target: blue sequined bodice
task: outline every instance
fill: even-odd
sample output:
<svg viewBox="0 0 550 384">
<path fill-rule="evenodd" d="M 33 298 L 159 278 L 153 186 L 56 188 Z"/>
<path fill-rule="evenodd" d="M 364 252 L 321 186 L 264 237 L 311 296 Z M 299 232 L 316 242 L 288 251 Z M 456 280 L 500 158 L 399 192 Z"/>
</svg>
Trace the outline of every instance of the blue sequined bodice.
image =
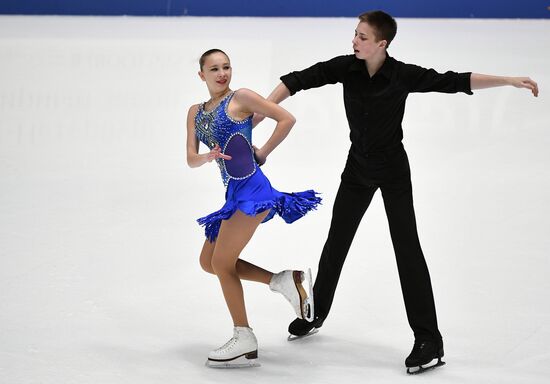
<svg viewBox="0 0 550 384">
<path fill-rule="evenodd" d="M 200 104 L 195 119 L 195 133 L 199 140 L 211 149 L 219 145 L 223 153 L 232 157 L 232 160 L 216 159 L 224 185 L 227 186 L 230 179 L 245 179 L 255 173 L 257 165 L 254 156 L 252 145 L 252 115 L 241 121 L 238 121 L 229 116 L 227 110 L 228 105 L 234 94 L 232 92 L 222 100 L 217 107 L 210 111 L 206 111 L 204 107 L 204 103 Z"/>
</svg>

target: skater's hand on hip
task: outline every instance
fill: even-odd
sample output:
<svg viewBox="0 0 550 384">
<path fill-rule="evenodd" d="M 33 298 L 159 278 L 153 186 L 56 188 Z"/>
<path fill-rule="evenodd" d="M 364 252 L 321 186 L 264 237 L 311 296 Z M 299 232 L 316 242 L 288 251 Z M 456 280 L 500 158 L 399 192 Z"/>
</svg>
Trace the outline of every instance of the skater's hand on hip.
<svg viewBox="0 0 550 384">
<path fill-rule="evenodd" d="M 252 147 L 254 151 L 254 157 L 259 166 L 262 166 L 266 161 L 266 157 L 260 149 L 253 145 Z"/>
<path fill-rule="evenodd" d="M 207 155 L 207 161 L 210 162 L 215 159 L 221 158 L 225 160 L 231 160 L 232 157 L 221 152 L 221 150 L 220 146 L 216 144 Z"/>
</svg>

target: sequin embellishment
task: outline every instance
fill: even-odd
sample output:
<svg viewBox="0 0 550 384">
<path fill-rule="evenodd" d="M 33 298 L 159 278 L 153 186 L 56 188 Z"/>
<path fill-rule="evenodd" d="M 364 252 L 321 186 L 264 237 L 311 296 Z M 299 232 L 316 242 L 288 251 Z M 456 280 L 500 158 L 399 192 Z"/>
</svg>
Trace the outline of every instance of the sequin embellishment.
<svg viewBox="0 0 550 384">
<path fill-rule="evenodd" d="M 222 148 L 222 153 L 226 154 L 226 150 L 229 150 L 228 155 L 232 156 L 232 160 L 215 159 L 220 170 L 223 183 L 227 187 L 230 179 L 242 180 L 247 178 L 254 174 L 257 165 L 254 159 L 251 143 L 252 129 L 252 117 L 250 116 L 243 120 L 239 121 L 232 118 L 227 111 L 228 105 L 234 93 L 230 92 L 215 108 L 210 111 L 206 111 L 203 102 L 199 107 L 195 119 L 195 131 L 197 138 L 211 149 L 218 145 Z"/>
</svg>

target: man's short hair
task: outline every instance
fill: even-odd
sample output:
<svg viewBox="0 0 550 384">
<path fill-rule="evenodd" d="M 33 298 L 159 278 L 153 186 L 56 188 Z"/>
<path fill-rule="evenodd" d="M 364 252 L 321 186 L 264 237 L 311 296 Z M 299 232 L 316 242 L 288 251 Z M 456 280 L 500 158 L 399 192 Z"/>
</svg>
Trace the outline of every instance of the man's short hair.
<svg viewBox="0 0 550 384">
<path fill-rule="evenodd" d="M 368 23 L 374 30 L 376 36 L 375 36 L 378 41 L 383 40 L 387 40 L 387 48 L 395 37 L 397 30 L 397 24 L 394 18 L 390 15 L 384 12 L 379 10 L 366 12 L 358 16 L 360 21 Z"/>
</svg>

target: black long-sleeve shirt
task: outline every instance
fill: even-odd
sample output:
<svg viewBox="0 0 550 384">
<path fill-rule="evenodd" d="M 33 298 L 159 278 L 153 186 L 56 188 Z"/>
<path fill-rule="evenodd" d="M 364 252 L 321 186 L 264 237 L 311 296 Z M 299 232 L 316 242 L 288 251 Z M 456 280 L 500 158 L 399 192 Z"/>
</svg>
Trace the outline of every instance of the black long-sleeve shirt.
<svg viewBox="0 0 550 384">
<path fill-rule="evenodd" d="M 471 95 L 470 77 L 471 73 L 460 73 L 449 71 L 443 74 L 431 69 L 401 62 L 388 55 L 382 66 L 374 76 L 370 77 L 364 60 L 357 59 L 355 55 L 337 56 L 327 62 L 320 62 L 304 70 L 290 73 L 280 78 L 292 95 L 299 91 L 322 86 L 328 84 L 342 83 L 345 108 L 350 130 L 350 137 L 354 150 L 363 154 L 384 151 L 399 146 L 403 138 L 402 123 L 407 95 L 412 92 L 434 92 L 452 93 L 463 92 Z"/>
</svg>

